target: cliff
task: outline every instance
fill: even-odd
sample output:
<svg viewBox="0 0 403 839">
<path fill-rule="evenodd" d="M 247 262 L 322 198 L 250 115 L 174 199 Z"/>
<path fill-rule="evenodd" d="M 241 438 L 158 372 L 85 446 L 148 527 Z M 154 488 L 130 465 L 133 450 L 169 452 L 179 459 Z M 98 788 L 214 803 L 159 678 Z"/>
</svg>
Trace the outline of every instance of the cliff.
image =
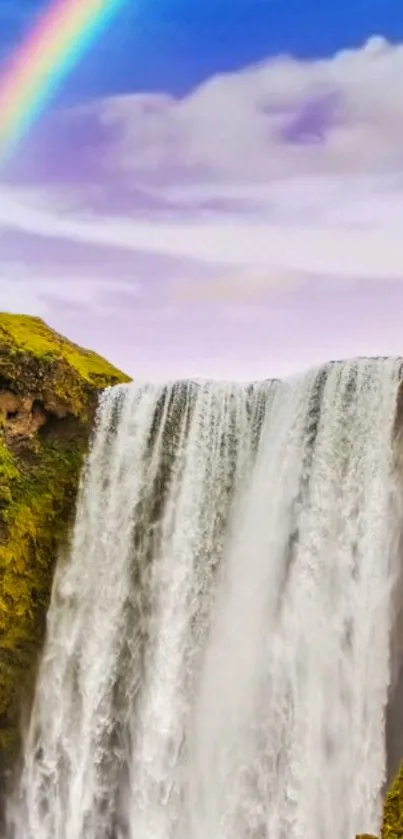
<svg viewBox="0 0 403 839">
<path fill-rule="evenodd" d="M 403 763 L 400 770 L 390 788 L 387 794 L 384 809 L 384 813 L 382 833 L 382 839 L 403 839 Z"/>
<path fill-rule="evenodd" d="M 47 327 L 39 318 L 0 314 L 0 765 L 8 760 L 18 744 L 18 721 L 22 696 L 29 698 L 38 651 L 44 636 L 45 622 L 55 560 L 66 539 L 73 511 L 82 459 L 87 446 L 99 392 L 108 386 L 130 379 L 99 356 L 73 344 Z"/>
</svg>

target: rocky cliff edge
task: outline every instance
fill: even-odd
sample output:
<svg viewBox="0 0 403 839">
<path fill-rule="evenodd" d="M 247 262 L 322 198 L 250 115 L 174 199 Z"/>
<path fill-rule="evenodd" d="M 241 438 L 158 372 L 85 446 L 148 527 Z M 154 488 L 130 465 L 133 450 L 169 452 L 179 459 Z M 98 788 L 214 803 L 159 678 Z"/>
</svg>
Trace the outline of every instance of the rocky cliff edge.
<svg viewBox="0 0 403 839">
<path fill-rule="evenodd" d="M 46 614 L 56 558 L 66 541 L 73 513 L 81 464 L 88 442 L 99 393 L 104 387 L 128 381 L 128 377 L 99 356 L 75 345 L 53 331 L 39 318 L 0 313 L 0 766 L 7 765 L 18 744 L 18 726 L 22 697 L 29 704 L 38 652 L 44 635 Z"/>
</svg>

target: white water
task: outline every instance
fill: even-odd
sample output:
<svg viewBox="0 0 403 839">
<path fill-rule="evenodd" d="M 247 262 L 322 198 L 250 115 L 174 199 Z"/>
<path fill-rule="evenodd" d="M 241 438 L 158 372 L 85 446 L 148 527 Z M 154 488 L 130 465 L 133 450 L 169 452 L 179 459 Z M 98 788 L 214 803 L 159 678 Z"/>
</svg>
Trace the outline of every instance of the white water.
<svg viewBox="0 0 403 839">
<path fill-rule="evenodd" d="M 83 482 L 69 561 L 58 567 L 48 619 L 48 633 L 25 747 L 22 774 L 7 806 L 8 836 L 17 839 L 352 839 L 357 832 L 378 831 L 385 766 L 384 728 L 389 674 L 390 601 L 393 582 L 399 570 L 391 445 L 399 362 L 391 360 L 336 364 L 288 385 L 266 383 L 250 387 L 223 385 L 127 386 L 108 391 L 102 399 L 95 439 Z"/>
</svg>

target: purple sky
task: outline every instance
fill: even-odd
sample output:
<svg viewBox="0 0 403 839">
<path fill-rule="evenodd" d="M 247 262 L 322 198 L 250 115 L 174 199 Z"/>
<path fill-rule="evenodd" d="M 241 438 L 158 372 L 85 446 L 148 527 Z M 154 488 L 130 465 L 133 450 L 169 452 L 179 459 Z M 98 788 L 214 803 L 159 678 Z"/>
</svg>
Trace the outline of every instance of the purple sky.
<svg viewBox="0 0 403 839">
<path fill-rule="evenodd" d="M 403 76 L 403 49 L 376 37 L 359 50 L 342 52 L 320 61 L 303 62 L 290 58 L 273 59 L 226 76 L 214 76 L 183 99 L 148 93 L 100 99 L 79 108 L 50 114 L 0 182 L 0 309 L 37 314 L 73 340 L 96 349 L 136 377 L 212 376 L 223 378 L 249 378 L 284 375 L 328 359 L 367 354 L 403 354 L 403 100 L 398 82 Z"/>
</svg>

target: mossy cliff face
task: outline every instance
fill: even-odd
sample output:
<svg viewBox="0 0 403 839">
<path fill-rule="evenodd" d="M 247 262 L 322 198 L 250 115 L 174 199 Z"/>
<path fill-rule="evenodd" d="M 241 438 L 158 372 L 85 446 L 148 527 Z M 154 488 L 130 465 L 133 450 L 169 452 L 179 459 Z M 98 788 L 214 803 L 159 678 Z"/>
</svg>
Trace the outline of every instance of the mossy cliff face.
<svg viewBox="0 0 403 839">
<path fill-rule="evenodd" d="M 391 786 L 386 798 L 384 810 L 384 815 L 382 831 L 382 839 L 403 839 L 403 763 L 399 772 Z"/>
<path fill-rule="evenodd" d="M 77 347 L 48 328 L 40 319 L 0 313 L 0 767 L 8 764 L 18 746 L 18 723 L 22 698 L 29 696 L 38 653 L 44 635 L 45 621 L 56 557 L 66 539 L 73 512 L 81 463 L 87 446 L 99 392 L 108 386 L 130 379 L 97 355 Z"/>
</svg>

